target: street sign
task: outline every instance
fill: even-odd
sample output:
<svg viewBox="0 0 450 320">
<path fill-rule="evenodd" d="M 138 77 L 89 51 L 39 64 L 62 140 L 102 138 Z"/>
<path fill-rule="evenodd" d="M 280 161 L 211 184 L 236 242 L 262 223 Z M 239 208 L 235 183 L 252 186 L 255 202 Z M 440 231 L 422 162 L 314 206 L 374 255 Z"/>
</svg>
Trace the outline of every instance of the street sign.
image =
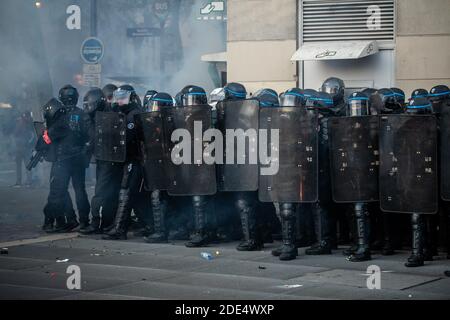
<svg viewBox="0 0 450 320">
<path fill-rule="evenodd" d="M 101 75 L 99 74 L 83 74 L 83 83 L 85 87 L 100 87 L 101 85 Z"/>
<path fill-rule="evenodd" d="M 81 56 L 84 62 L 88 64 L 96 64 L 100 62 L 103 57 L 104 53 L 104 47 L 102 42 L 98 38 L 90 37 L 92 38 L 87 38 L 83 43 L 81 47 Z"/>
<path fill-rule="evenodd" d="M 102 69 L 101 66 L 102 68 L 101 64 L 84 64 L 83 67 L 83 73 L 86 74 L 100 74 Z"/>
<path fill-rule="evenodd" d="M 159 37 L 161 34 L 161 29 L 157 28 L 128 28 L 127 31 L 127 36 L 128 38 L 147 37 Z"/>
</svg>

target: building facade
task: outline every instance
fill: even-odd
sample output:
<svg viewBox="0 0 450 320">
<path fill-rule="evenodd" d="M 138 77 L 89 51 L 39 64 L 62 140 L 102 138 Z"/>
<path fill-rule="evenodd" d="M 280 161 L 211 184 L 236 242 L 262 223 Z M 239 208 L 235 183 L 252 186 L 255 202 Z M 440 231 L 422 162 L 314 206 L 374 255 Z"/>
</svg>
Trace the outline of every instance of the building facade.
<svg viewBox="0 0 450 320">
<path fill-rule="evenodd" d="M 294 86 L 317 89 L 327 77 L 336 76 L 344 80 L 348 88 L 354 90 L 366 87 L 400 87 L 409 95 L 416 87 L 428 89 L 438 84 L 450 85 L 450 21 L 447 16 L 450 9 L 450 0 L 290 0 L 228 0 L 228 21 L 226 62 L 228 82 L 237 81 L 243 83 L 251 93 L 262 87 L 270 87 L 280 92 Z"/>
</svg>

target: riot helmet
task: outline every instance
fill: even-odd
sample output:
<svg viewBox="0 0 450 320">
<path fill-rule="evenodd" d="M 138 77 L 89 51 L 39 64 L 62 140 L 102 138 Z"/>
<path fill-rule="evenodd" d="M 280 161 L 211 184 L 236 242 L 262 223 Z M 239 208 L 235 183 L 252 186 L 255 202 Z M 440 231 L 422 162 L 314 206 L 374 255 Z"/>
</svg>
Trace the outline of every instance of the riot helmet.
<svg viewBox="0 0 450 320">
<path fill-rule="evenodd" d="M 255 97 L 259 102 L 262 107 L 280 107 L 278 95 L 274 90 L 270 89 L 264 89 L 258 91 L 259 93 L 255 95 Z"/>
<path fill-rule="evenodd" d="M 330 94 L 333 100 L 334 105 L 336 106 L 344 100 L 345 90 L 345 84 L 343 80 L 335 77 L 331 77 L 324 81 L 323 85 L 322 83 L 321 91 Z"/>
<path fill-rule="evenodd" d="M 385 88 L 381 88 L 383 89 L 378 90 L 378 95 L 380 96 L 381 100 L 381 107 L 380 112 L 385 113 L 401 113 L 403 110 L 403 104 L 400 104 L 396 98 L 395 94 L 394 93 L 391 89 Z"/>
<path fill-rule="evenodd" d="M 103 92 L 100 88 L 94 88 L 89 91 L 88 91 L 84 97 L 83 102 L 83 108 L 84 112 L 85 112 L 91 116 L 94 116 L 97 111 L 104 111 L 106 104 L 106 98 Z"/>
<path fill-rule="evenodd" d="M 156 94 L 151 97 L 149 102 L 144 107 L 146 112 L 155 112 L 160 111 L 164 107 L 170 107 L 174 106 L 174 101 L 172 97 L 167 93 L 166 93 L 161 92 Z"/>
<path fill-rule="evenodd" d="M 246 99 L 247 95 L 247 93 L 246 89 L 242 84 L 238 83 L 229 83 L 224 87 L 225 99 L 226 100 L 241 100 Z"/>
<path fill-rule="evenodd" d="M 113 97 L 114 91 L 118 89 L 114 84 L 107 84 L 102 90 L 105 97 L 107 101 L 107 103 L 111 104 L 113 100 Z"/>
<path fill-rule="evenodd" d="M 401 105 L 402 109 L 404 107 L 405 103 L 405 94 L 403 90 L 393 87 L 395 88 L 391 88 L 392 92 L 393 92 L 394 96 L 396 102 Z"/>
<path fill-rule="evenodd" d="M 115 92 L 114 90 L 113 99 L 113 103 L 114 105 L 119 107 L 119 108 L 133 104 L 140 106 L 140 100 L 134 89 L 131 85 L 121 85 Z"/>
<path fill-rule="evenodd" d="M 447 86 L 443 85 L 439 85 L 432 88 L 429 95 L 429 99 L 431 102 L 433 106 L 433 111 L 436 113 L 440 114 L 443 110 L 444 107 L 448 107 L 450 104 L 450 90 Z"/>
<path fill-rule="evenodd" d="M 76 106 L 78 102 L 79 96 L 77 89 L 70 85 L 65 85 L 67 86 L 62 87 L 59 92 L 59 100 L 66 106 Z"/>
<path fill-rule="evenodd" d="M 65 114 L 67 110 L 66 109 L 64 105 L 58 99 L 54 98 L 53 98 L 45 104 L 42 109 L 43 114 L 43 118 L 44 118 L 47 124 L 47 126 L 50 126 L 52 122 L 56 119 L 56 117 L 62 114 Z"/>
<path fill-rule="evenodd" d="M 146 110 L 151 109 L 150 104 L 151 98 L 157 94 L 158 92 L 154 90 L 148 90 L 145 95 L 143 101 L 143 108 Z"/>
<path fill-rule="evenodd" d="M 369 100 L 368 96 L 361 92 L 356 92 L 351 94 L 348 100 L 347 107 L 347 116 L 358 116 L 369 115 Z"/>
<path fill-rule="evenodd" d="M 334 101 L 332 97 L 329 93 L 323 92 L 316 92 L 308 98 L 306 104 L 307 107 L 315 108 L 320 109 L 331 109 L 334 105 Z"/>
<path fill-rule="evenodd" d="M 413 99 L 412 98 L 406 108 L 406 113 L 411 114 L 431 114 L 433 111 L 432 106 L 429 100 L 425 98 L 421 97 Z"/>
<path fill-rule="evenodd" d="M 283 106 L 303 106 L 305 103 L 305 97 L 302 90 L 298 88 L 292 88 L 283 93 L 280 98 L 280 105 Z"/>
<path fill-rule="evenodd" d="M 413 91 L 411 95 L 411 99 L 422 98 L 428 98 L 428 94 L 429 94 L 427 90 L 425 89 L 417 89 Z"/>
<path fill-rule="evenodd" d="M 184 106 L 206 105 L 208 103 L 207 99 L 207 95 L 204 89 L 200 87 L 196 86 L 191 86 L 185 90 L 181 97 L 182 105 L 183 106 Z"/>
<path fill-rule="evenodd" d="M 214 108 L 216 107 L 217 103 L 224 100 L 225 98 L 225 93 L 224 88 L 216 88 L 210 93 L 209 98 L 209 105 L 210 105 Z"/>
<path fill-rule="evenodd" d="M 449 99 L 450 99 L 450 89 L 445 85 L 440 85 L 433 87 L 430 91 L 429 97 L 431 101 L 443 101 Z"/>
</svg>

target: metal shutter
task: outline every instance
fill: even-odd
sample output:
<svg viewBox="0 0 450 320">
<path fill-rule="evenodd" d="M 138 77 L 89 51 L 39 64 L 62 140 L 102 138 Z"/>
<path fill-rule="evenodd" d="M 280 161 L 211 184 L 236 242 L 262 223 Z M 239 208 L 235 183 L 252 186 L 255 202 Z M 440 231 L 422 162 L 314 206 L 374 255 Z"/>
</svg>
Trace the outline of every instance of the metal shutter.
<svg viewBox="0 0 450 320">
<path fill-rule="evenodd" d="M 326 41 L 365 40 L 378 40 L 382 41 L 393 42 L 395 33 L 395 5 L 394 0 L 373 0 L 369 1 L 353 0 L 340 1 L 338 0 L 301 0 L 302 9 L 301 14 L 302 38 L 303 42 Z M 372 17 L 375 12 L 380 13 L 379 18 L 380 23 L 376 26 L 372 25 L 368 26 L 368 20 Z M 372 11 L 368 10 L 370 6 L 377 6 L 381 11 Z M 373 8 L 377 10 L 377 7 Z"/>
</svg>

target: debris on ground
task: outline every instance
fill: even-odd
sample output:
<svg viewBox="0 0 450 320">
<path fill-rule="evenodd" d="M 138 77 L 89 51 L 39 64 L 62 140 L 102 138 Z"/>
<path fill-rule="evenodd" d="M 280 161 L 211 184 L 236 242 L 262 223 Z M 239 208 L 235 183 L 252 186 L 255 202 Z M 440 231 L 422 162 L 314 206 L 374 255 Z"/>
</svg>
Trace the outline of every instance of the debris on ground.
<svg viewBox="0 0 450 320">
<path fill-rule="evenodd" d="M 262 270 L 266 270 L 267 268 L 263 266 L 259 266 L 258 269 Z"/>
<path fill-rule="evenodd" d="M 295 284 L 293 285 L 284 285 L 278 286 L 278 288 L 289 289 L 291 289 L 303 287 L 304 286 L 299 284 Z"/>
<path fill-rule="evenodd" d="M 58 259 L 57 258 L 56 263 L 65 263 L 69 262 L 69 259 Z"/>
<path fill-rule="evenodd" d="M 203 252 L 200 254 L 202 258 L 209 261 L 213 260 L 213 256 L 209 253 L 205 252 Z"/>
</svg>

